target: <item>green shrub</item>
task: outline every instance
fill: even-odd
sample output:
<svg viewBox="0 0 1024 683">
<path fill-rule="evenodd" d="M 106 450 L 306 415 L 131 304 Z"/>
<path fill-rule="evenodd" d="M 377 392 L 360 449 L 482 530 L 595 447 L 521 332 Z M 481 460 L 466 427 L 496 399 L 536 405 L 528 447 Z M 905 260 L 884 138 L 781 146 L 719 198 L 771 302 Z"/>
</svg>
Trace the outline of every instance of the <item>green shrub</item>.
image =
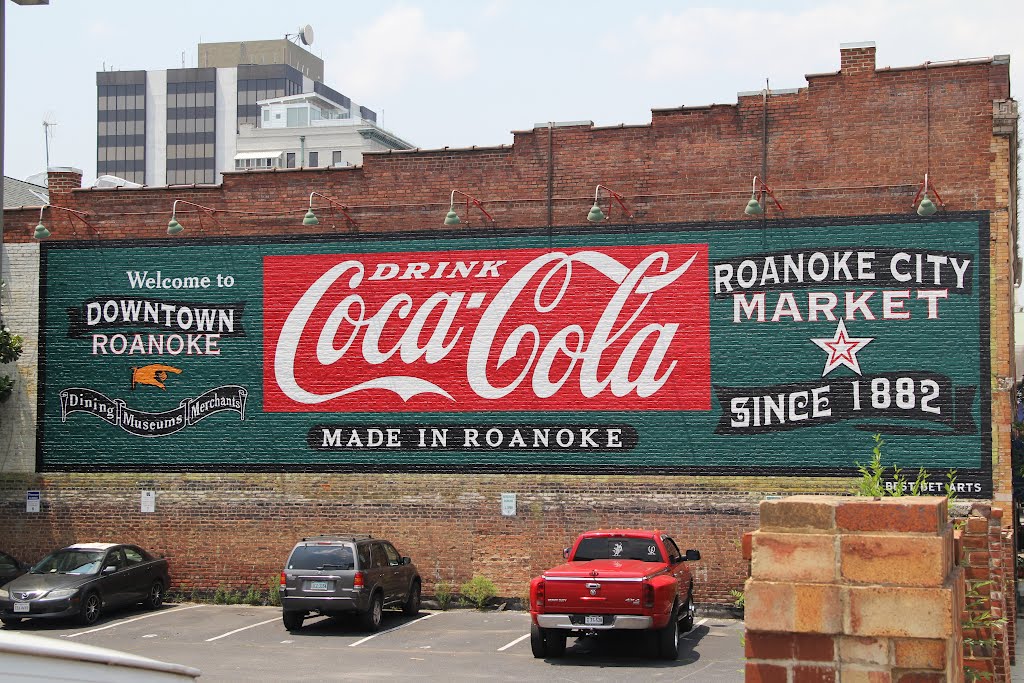
<svg viewBox="0 0 1024 683">
<path fill-rule="evenodd" d="M 440 609 L 447 610 L 451 605 L 455 596 L 454 591 L 454 585 L 446 581 L 439 581 L 434 588 L 434 596 L 439 604 Z"/>
<path fill-rule="evenodd" d="M 268 589 L 268 598 L 267 603 L 271 606 L 281 606 L 280 593 L 280 579 L 277 575 L 270 577 L 267 583 Z"/>
<path fill-rule="evenodd" d="M 212 600 L 213 604 L 228 604 L 228 593 L 223 586 L 218 586 L 213 595 Z"/>
<path fill-rule="evenodd" d="M 261 592 L 254 586 L 250 585 L 250 586 L 244 598 L 245 604 L 256 606 L 264 605 L 264 598 Z"/>
<path fill-rule="evenodd" d="M 460 594 L 474 605 L 478 609 L 484 609 L 488 601 L 492 598 L 496 596 L 497 592 L 493 582 L 481 575 L 477 575 L 463 584 L 460 589 Z"/>
</svg>

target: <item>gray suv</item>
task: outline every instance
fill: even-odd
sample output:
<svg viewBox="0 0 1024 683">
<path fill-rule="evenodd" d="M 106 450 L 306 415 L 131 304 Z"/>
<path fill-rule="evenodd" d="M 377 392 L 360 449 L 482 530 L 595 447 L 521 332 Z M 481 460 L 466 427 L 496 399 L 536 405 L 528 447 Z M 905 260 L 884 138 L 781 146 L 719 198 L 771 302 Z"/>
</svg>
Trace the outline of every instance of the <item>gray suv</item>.
<svg viewBox="0 0 1024 683">
<path fill-rule="evenodd" d="M 415 615 L 420 611 L 421 579 L 410 558 L 401 556 L 390 542 L 363 534 L 340 534 L 305 537 L 295 545 L 281 574 L 280 589 L 284 626 L 290 631 L 300 629 L 304 620 L 309 614 L 335 615 L 345 613 L 357 613 L 363 628 L 374 631 L 380 628 L 383 608 L 400 608 L 407 615 Z"/>
</svg>

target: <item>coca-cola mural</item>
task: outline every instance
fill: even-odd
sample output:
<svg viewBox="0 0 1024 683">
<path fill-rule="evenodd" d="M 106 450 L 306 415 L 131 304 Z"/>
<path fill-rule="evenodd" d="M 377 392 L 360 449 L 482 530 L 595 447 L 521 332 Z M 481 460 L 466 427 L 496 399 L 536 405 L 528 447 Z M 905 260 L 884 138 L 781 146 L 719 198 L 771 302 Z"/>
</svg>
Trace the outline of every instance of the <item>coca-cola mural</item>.
<svg viewBox="0 0 1024 683">
<path fill-rule="evenodd" d="M 922 465 L 943 483 L 954 469 L 958 491 L 973 494 L 990 490 L 989 422 L 987 218 L 975 214 L 938 219 L 637 226 L 567 230 L 324 236 L 88 245 L 49 242 L 42 246 L 39 455 L 40 469 L 195 469 L 623 472 L 716 475 L 759 473 L 833 476 L 869 459 L 873 433 L 886 436 L 886 457 L 915 472 Z"/>
</svg>

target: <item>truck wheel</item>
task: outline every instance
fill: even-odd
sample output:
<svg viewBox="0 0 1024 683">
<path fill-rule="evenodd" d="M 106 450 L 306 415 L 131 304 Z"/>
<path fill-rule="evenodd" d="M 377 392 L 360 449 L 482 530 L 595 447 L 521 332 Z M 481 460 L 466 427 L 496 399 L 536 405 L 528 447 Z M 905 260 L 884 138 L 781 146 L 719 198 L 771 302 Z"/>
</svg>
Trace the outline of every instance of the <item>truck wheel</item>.
<svg viewBox="0 0 1024 683">
<path fill-rule="evenodd" d="M 547 655 L 547 650 L 543 631 L 535 624 L 531 624 L 531 635 L 530 640 L 532 653 L 535 658 L 545 658 Z"/>
<path fill-rule="evenodd" d="M 683 607 L 683 616 L 679 623 L 679 631 L 682 633 L 686 633 L 692 630 L 694 625 L 694 607 L 691 595 L 687 600 Z"/>
<path fill-rule="evenodd" d="M 556 629 L 543 629 L 547 652 L 549 657 L 561 657 L 565 655 L 567 635 L 564 630 Z"/>
<path fill-rule="evenodd" d="M 656 638 L 658 657 L 667 660 L 678 660 L 679 629 L 678 616 L 678 606 L 673 608 L 668 622 L 666 626 L 656 632 Z"/>
</svg>

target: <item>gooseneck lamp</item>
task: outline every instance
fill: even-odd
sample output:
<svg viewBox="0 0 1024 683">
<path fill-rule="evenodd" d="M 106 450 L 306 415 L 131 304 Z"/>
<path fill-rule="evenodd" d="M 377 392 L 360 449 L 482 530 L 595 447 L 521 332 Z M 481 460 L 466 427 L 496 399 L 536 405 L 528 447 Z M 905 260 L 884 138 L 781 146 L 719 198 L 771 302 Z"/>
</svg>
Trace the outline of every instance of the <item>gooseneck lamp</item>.
<svg viewBox="0 0 1024 683">
<path fill-rule="evenodd" d="M 464 192 L 452 189 L 450 199 L 450 207 L 443 222 L 445 226 L 459 225 L 461 221 L 454 207 L 454 200 L 456 193 L 466 198 L 466 215 L 468 220 L 471 205 L 476 206 L 487 218 L 493 224 L 497 221 L 484 209 L 482 203 L 474 197 Z"/>
<path fill-rule="evenodd" d="M 785 211 L 770 188 L 755 175 L 752 184 L 752 194 L 744 209 L 744 213 L 751 216 L 762 215 L 764 212 L 764 205 L 762 201 L 766 197 L 770 197 L 780 211 Z"/>
<path fill-rule="evenodd" d="M 618 193 L 603 185 L 599 184 L 595 189 L 594 203 L 587 215 L 588 222 L 600 222 L 606 219 L 606 214 L 602 209 L 600 205 L 600 193 L 603 189 L 608 196 L 608 213 L 610 213 L 613 199 L 619 204 L 629 219 L 635 218 L 624 202 L 624 197 Z"/>
<path fill-rule="evenodd" d="M 95 231 L 95 229 L 85 218 L 89 213 L 55 205 L 45 205 L 40 207 L 40 214 L 38 223 L 33 234 L 33 238 L 39 240 L 45 239 L 50 237 L 52 233 L 43 223 L 43 214 L 45 209 L 57 210 L 67 212 L 73 228 L 73 219 L 77 218 L 83 222 L 86 226 Z"/>
<path fill-rule="evenodd" d="M 303 225 L 310 226 L 320 225 L 320 222 L 314 212 L 313 201 L 314 196 L 320 197 L 339 209 L 351 225 L 354 230 L 358 229 L 358 225 L 348 213 L 349 207 L 322 193 L 314 191 L 309 194 L 309 205 L 302 221 Z"/>
<path fill-rule="evenodd" d="M 176 219 L 177 204 L 181 203 L 196 207 L 201 210 L 209 213 L 212 220 L 216 223 L 215 215 L 218 210 L 192 202 L 188 200 L 180 199 L 175 199 L 172 205 L 172 217 L 168 223 L 167 232 L 168 235 L 176 235 L 182 232 L 184 228 Z M 202 217 L 200 213 L 199 217 L 200 223 L 200 227 L 202 227 Z"/>
<path fill-rule="evenodd" d="M 930 216 L 936 213 L 940 207 L 946 206 L 934 185 L 930 185 L 928 172 L 926 173 L 923 181 L 919 187 L 911 206 L 917 205 L 916 212 L 920 216 L 925 217 Z M 938 204 L 932 201 L 928 196 L 929 188 L 934 195 Z"/>
</svg>

